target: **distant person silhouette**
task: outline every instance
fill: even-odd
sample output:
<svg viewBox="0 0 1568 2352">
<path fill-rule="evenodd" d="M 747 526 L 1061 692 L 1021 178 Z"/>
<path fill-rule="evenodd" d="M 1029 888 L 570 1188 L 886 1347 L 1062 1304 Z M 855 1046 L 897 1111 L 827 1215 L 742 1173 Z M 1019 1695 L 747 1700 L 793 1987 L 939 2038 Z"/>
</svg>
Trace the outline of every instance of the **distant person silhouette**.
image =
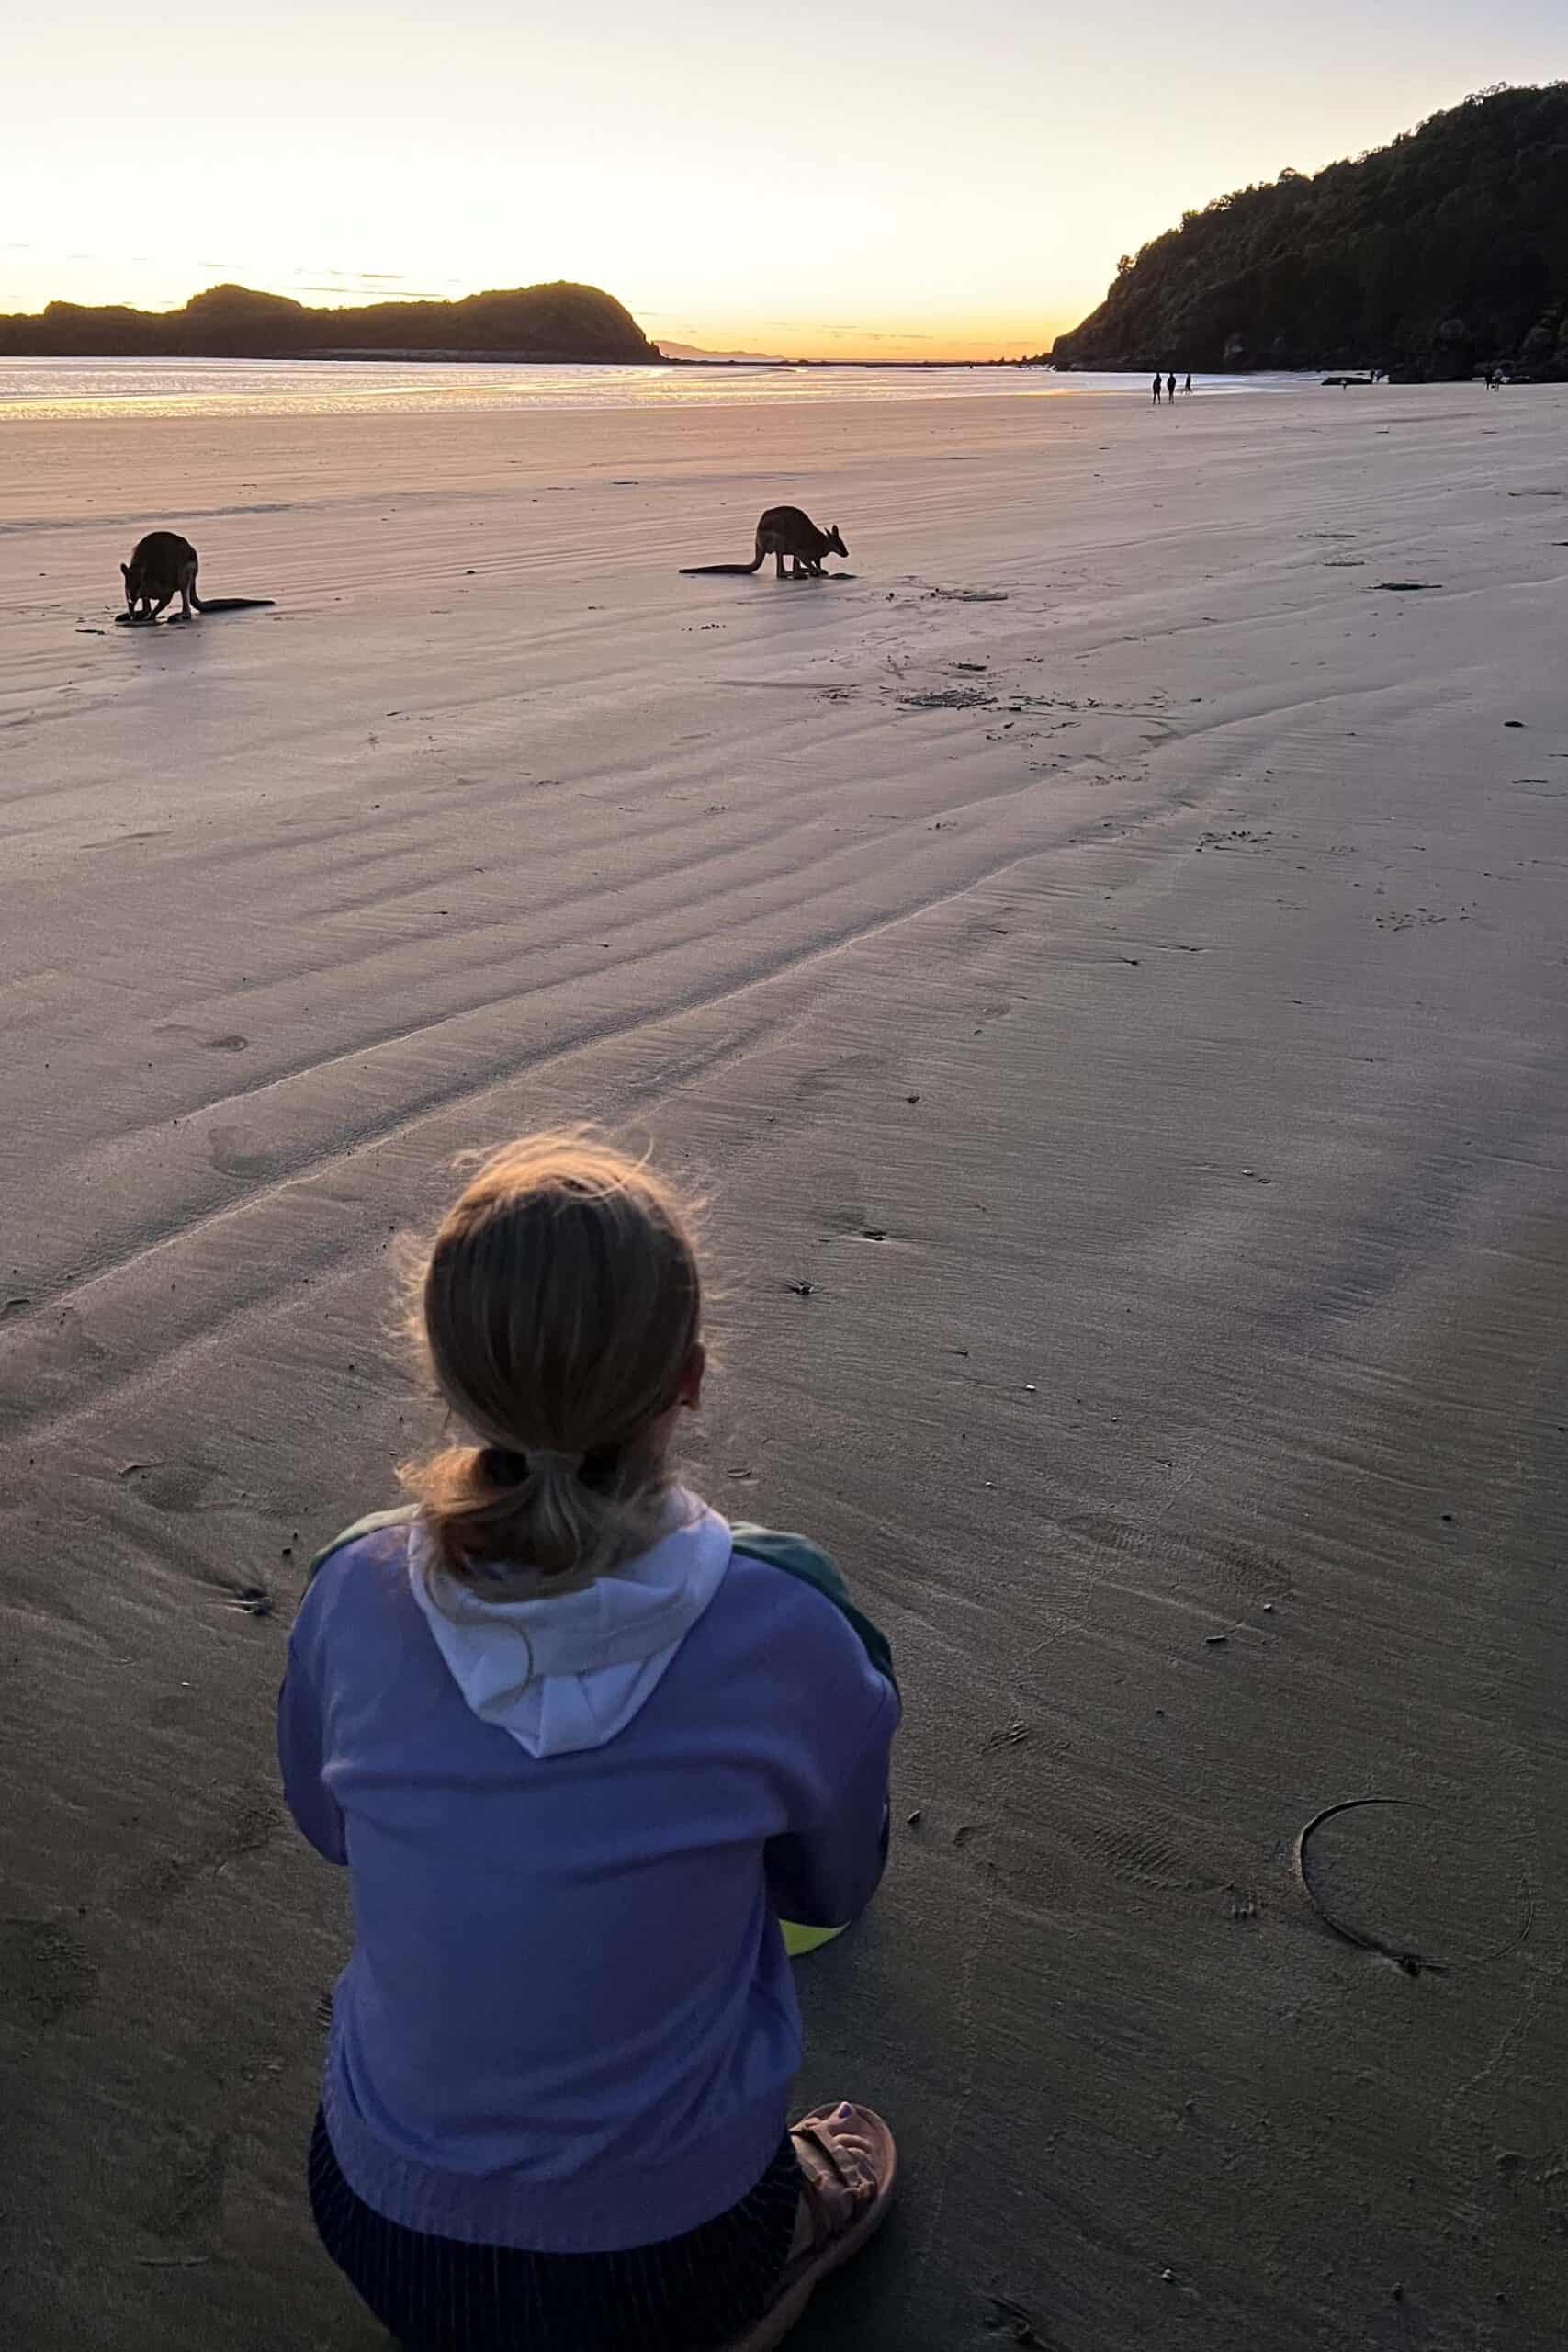
<svg viewBox="0 0 1568 2352">
<path fill-rule="evenodd" d="M 1168 401 L 1174 401 L 1177 392 L 1177 379 L 1173 370 L 1167 379 L 1167 393 Z"/>
<path fill-rule="evenodd" d="M 1191 371 L 1187 371 L 1183 387 L 1184 395 L 1190 395 L 1193 390 L 1193 384 Z"/>
<path fill-rule="evenodd" d="M 1152 390 L 1153 403 L 1157 405 L 1161 401 L 1163 390 L 1163 379 L 1160 373 L 1156 372 L 1154 377 Z"/>
</svg>

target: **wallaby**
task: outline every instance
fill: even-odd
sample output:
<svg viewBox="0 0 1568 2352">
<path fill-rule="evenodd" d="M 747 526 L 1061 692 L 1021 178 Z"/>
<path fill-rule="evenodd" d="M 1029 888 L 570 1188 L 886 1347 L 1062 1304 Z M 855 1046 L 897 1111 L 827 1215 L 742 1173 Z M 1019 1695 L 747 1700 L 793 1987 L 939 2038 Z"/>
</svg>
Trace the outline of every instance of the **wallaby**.
<svg viewBox="0 0 1568 2352">
<path fill-rule="evenodd" d="M 121 564 L 128 610 L 116 618 L 125 626 L 152 625 L 177 591 L 183 608 L 170 622 L 190 622 L 194 614 L 268 607 L 275 600 L 246 597 L 202 600 L 195 591 L 199 560 L 195 547 L 178 534 L 160 530 L 143 537 L 134 548 L 130 562 Z"/>
<path fill-rule="evenodd" d="M 716 564 L 680 568 L 685 576 L 703 574 L 748 575 L 758 571 L 770 553 L 775 558 L 777 578 L 822 577 L 822 558 L 831 552 L 847 559 L 848 550 L 835 524 L 825 534 L 797 507 L 785 505 L 766 510 L 757 524 L 754 560 L 750 563 Z M 784 557 L 792 559 L 793 570 L 786 576 Z"/>
</svg>

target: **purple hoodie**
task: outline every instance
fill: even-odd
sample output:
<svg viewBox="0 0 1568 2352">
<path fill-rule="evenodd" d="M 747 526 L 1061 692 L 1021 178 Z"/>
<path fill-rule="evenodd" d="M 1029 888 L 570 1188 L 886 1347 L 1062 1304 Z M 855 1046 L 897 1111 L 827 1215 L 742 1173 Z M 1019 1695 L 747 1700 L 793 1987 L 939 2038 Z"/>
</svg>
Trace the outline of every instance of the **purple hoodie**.
<svg viewBox="0 0 1568 2352">
<path fill-rule="evenodd" d="M 322 1559 L 295 1625 L 278 1713 L 284 1788 L 298 1824 L 320 1853 L 350 1868 L 356 1943 L 336 1989 L 322 2104 L 341 2169 L 364 2202 L 406 2227 L 471 2242 L 558 2252 L 618 2250 L 683 2233 L 745 2198 L 777 2153 L 801 2049 L 798 2010 L 776 1917 L 836 1926 L 858 1914 L 875 1889 L 885 1854 L 888 1758 L 899 1702 L 840 1600 L 833 1570 L 796 1539 L 762 1538 L 768 1559 L 739 1551 L 718 1515 L 685 1497 L 686 1513 L 654 1550 L 590 1586 L 551 1592 L 524 1579 L 492 1610 L 441 1578 L 414 1521 L 402 1516 L 352 1533 Z"/>
</svg>

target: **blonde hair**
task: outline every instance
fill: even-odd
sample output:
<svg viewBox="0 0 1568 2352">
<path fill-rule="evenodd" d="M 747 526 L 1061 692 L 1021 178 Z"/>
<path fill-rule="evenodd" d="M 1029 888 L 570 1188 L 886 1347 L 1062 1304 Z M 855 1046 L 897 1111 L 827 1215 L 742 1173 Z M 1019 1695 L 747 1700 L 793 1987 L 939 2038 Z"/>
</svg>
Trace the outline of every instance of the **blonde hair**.
<svg viewBox="0 0 1568 2352">
<path fill-rule="evenodd" d="M 676 1404 L 700 1336 L 701 1283 L 687 1209 L 649 1166 L 583 1133 L 545 1133 L 519 1139 L 486 1159 L 439 1227 L 422 1272 L 412 1322 L 443 1398 L 479 1444 L 451 1442 L 400 1472 L 449 1573 L 467 1583 L 486 1583 L 496 1566 L 592 1576 L 649 1547 L 668 1529 L 671 1477 L 660 1423 Z"/>
</svg>

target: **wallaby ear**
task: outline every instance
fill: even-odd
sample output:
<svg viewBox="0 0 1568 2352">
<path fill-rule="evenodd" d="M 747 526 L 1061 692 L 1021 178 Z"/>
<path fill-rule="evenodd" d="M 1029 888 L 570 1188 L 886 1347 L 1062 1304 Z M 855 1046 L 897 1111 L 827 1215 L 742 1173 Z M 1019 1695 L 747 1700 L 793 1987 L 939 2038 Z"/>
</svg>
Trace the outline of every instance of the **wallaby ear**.
<svg viewBox="0 0 1568 2352">
<path fill-rule="evenodd" d="M 126 563 L 122 562 L 119 567 L 123 577 L 128 582 L 130 576 L 130 566 Z"/>
</svg>

